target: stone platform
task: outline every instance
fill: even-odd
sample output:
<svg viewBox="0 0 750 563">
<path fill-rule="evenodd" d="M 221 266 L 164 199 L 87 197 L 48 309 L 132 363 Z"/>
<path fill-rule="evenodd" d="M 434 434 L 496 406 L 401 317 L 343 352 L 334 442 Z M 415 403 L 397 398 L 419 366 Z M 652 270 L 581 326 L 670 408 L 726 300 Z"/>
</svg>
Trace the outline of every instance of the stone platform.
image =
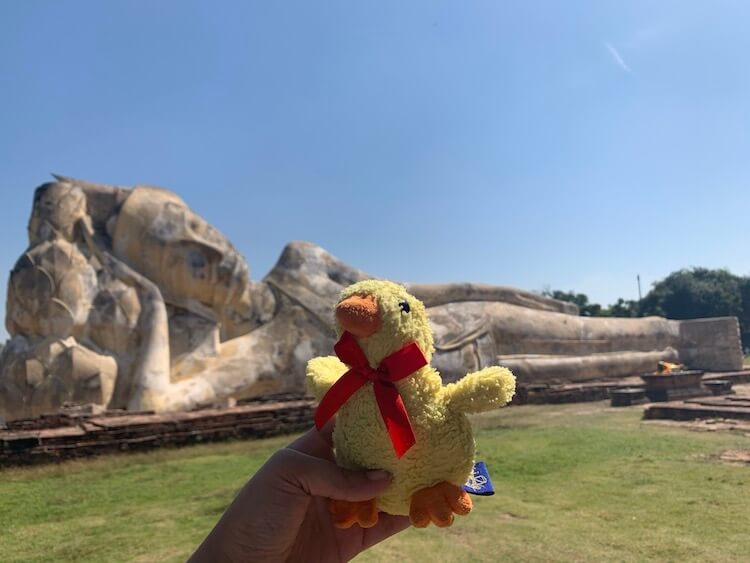
<svg viewBox="0 0 750 563">
<path fill-rule="evenodd" d="M 551 384 L 545 385 L 519 383 L 516 396 L 512 404 L 555 404 L 606 400 L 611 398 L 611 391 L 629 389 L 646 389 L 643 381 L 639 376 L 605 379 L 578 384 L 568 383 Z M 735 384 L 750 383 L 750 367 L 744 370 L 724 372 L 706 372 L 702 379 L 703 384 L 718 380 L 724 380 Z M 704 395 L 712 395 L 711 391 L 707 388 Z"/>
<path fill-rule="evenodd" d="M 750 420 L 750 388 L 744 387 L 738 394 L 715 397 L 698 398 L 681 401 L 674 401 L 662 403 L 653 403 L 644 410 L 644 418 L 649 420 L 664 419 L 682 421 L 702 419 L 715 419 Z"/>
<path fill-rule="evenodd" d="M 99 414 L 57 414 L 7 423 L 6 429 L 0 429 L 0 466 L 47 462 L 101 454 L 238 438 L 261 438 L 307 430 L 313 425 L 314 403 L 311 398 L 283 396 L 251 400 L 231 407 L 207 408 L 193 411 L 164 413 L 112 411 Z"/>
<path fill-rule="evenodd" d="M 311 398 L 300 394 L 289 393 L 242 400 L 232 406 L 204 408 L 190 411 L 165 413 L 114 411 L 91 413 L 71 411 L 9 422 L 0 428 L 0 466 L 55 461 L 84 456 L 238 438 L 260 438 L 303 431 L 312 427 L 315 404 Z M 605 400 L 610 398 L 612 391 L 643 388 L 643 382 L 638 376 L 574 384 L 526 385 L 521 381 L 513 404 L 554 404 Z M 647 408 L 646 418 L 670 418 L 685 420 L 701 417 L 741 418 L 745 412 L 750 416 L 750 387 L 745 394 L 655 404 Z M 742 371 L 705 373 L 703 383 L 719 380 L 750 384 L 750 368 Z"/>
</svg>

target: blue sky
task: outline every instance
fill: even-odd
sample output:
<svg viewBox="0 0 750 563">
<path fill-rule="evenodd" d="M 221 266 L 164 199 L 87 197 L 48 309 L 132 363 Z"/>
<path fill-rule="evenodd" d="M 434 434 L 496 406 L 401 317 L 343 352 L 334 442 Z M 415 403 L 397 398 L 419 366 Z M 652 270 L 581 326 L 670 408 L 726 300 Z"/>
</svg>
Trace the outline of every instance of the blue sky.
<svg viewBox="0 0 750 563">
<path fill-rule="evenodd" d="M 24 1 L 0 3 L 0 165 L 2 188 L 0 264 L 8 271 L 26 246 L 25 230 L 33 189 L 53 172 L 118 185 L 145 183 L 171 188 L 231 239 L 246 257 L 255 280 L 270 270 L 287 240 L 313 241 L 358 268 L 397 280 L 432 282 L 469 280 L 539 290 L 547 287 L 580 291 L 601 303 L 637 297 L 636 274 L 645 286 L 684 266 L 726 267 L 737 274 L 750 275 L 750 33 L 750 4 L 743 2 L 601 2 L 597 0 L 550 2 L 99 2 Z"/>
</svg>

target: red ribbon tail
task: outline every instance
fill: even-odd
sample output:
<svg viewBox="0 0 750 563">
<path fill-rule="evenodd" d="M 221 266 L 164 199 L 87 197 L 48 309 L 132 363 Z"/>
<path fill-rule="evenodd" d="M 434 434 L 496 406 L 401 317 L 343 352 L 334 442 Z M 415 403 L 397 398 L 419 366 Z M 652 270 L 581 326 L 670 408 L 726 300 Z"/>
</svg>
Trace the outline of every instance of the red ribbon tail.
<svg viewBox="0 0 750 563">
<path fill-rule="evenodd" d="M 358 376 L 350 370 L 349 370 L 335 382 L 322 398 L 315 413 L 315 426 L 319 430 L 324 426 L 350 397 L 368 381 Z"/>
<path fill-rule="evenodd" d="M 374 386 L 375 395 L 378 405 L 397 457 L 400 458 L 415 444 L 416 440 L 403 400 L 395 386 L 376 382 Z"/>
</svg>

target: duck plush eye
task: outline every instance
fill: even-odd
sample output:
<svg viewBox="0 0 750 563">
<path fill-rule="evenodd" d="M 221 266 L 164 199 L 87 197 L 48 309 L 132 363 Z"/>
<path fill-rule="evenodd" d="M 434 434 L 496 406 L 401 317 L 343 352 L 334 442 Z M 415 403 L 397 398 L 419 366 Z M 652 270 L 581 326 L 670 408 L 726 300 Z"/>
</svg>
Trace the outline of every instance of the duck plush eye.
<svg viewBox="0 0 750 563">
<path fill-rule="evenodd" d="M 400 308 L 402 312 L 409 313 L 410 311 L 410 307 L 407 301 L 400 301 L 399 304 L 399 308 Z"/>
</svg>

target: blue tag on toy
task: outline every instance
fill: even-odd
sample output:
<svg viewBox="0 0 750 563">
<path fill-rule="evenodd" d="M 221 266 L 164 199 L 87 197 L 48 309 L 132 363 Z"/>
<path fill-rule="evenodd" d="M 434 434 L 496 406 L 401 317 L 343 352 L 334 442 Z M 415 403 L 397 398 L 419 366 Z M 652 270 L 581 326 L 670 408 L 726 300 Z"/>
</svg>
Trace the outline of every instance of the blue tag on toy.
<svg viewBox="0 0 750 563">
<path fill-rule="evenodd" d="M 463 487 L 466 492 L 477 495 L 486 496 L 494 495 L 495 493 L 489 474 L 488 470 L 485 463 L 481 461 L 475 463 L 472 475 Z"/>
</svg>

